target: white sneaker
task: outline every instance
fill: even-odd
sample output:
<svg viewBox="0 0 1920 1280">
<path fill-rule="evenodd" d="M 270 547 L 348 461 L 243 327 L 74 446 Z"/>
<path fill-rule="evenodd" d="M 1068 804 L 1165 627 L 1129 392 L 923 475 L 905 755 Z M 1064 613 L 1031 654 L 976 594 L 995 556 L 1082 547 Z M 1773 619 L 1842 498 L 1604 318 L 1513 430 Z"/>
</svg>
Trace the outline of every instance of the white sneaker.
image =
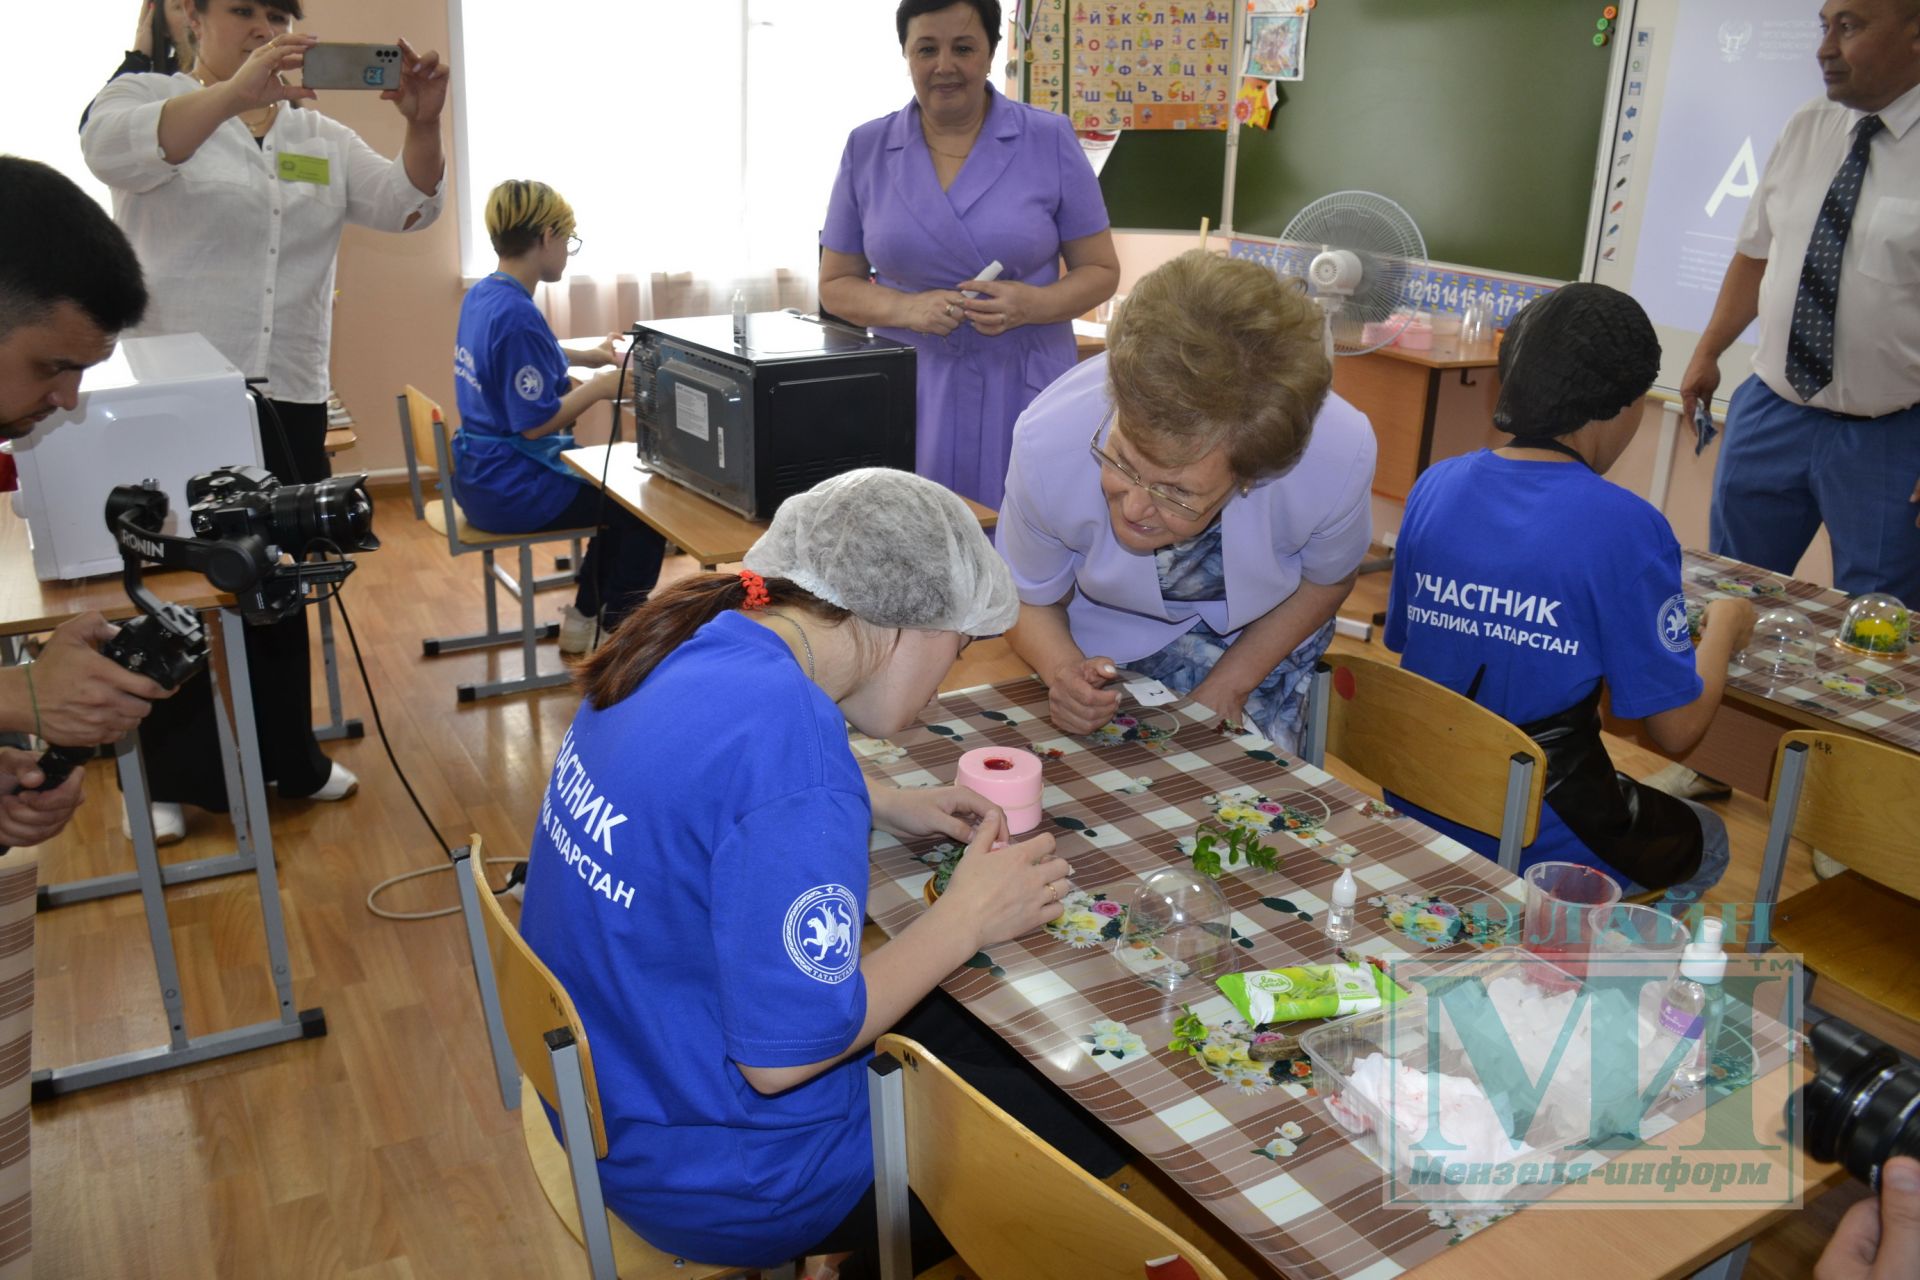
<svg viewBox="0 0 1920 1280">
<path fill-rule="evenodd" d="M 182 806 L 178 804 L 159 802 L 150 805 L 150 814 L 157 848 L 177 843 L 184 839 L 186 833 Z M 123 807 L 120 830 L 131 840 L 130 821 Z"/>
<path fill-rule="evenodd" d="M 559 650 L 562 655 L 572 657 L 584 656 L 596 648 L 605 637 L 606 632 L 597 628 L 595 617 L 583 613 L 570 603 L 563 607 L 560 624 L 559 641 Z"/>
<path fill-rule="evenodd" d="M 321 789 L 304 798 L 309 800 L 328 802 L 342 800 L 354 794 L 358 786 L 357 776 L 345 766 L 337 762 L 332 762 L 328 779 Z"/>
</svg>

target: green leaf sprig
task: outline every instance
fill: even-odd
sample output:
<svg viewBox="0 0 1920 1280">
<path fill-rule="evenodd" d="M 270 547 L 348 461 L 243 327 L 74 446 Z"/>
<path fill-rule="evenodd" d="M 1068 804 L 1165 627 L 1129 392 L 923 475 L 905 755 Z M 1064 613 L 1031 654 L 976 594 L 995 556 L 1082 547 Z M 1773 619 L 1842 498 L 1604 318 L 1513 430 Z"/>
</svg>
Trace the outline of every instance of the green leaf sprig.
<svg viewBox="0 0 1920 1280">
<path fill-rule="evenodd" d="M 1195 870 L 1217 880 L 1225 868 L 1244 863 L 1250 867 L 1270 871 L 1277 870 L 1279 856 L 1277 851 L 1262 842 L 1258 834 L 1240 827 L 1222 828 L 1202 826 L 1197 833 L 1191 857 Z"/>
<path fill-rule="evenodd" d="M 1210 1032 L 1204 1021 L 1187 1006 L 1182 1004 L 1182 1013 L 1173 1023 L 1171 1040 L 1168 1045 L 1169 1051 L 1198 1055 L 1204 1047 Z"/>
</svg>

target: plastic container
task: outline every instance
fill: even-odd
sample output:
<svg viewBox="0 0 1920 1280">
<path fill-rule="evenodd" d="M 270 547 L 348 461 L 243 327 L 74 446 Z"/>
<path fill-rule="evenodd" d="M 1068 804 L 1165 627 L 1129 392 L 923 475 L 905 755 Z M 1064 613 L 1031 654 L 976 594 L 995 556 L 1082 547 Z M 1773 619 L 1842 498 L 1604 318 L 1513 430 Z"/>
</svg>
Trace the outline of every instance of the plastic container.
<svg viewBox="0 0 1920 1280">
<path fill-rule="evenodd" d="M 1237 959 L 1231 932 L 1231 911 L 1224 893 L 1215 881 L 1189 867 L 1171 866 L 1150 872 L 1133 892 L 1113 954 L 1122 968 L 1145 983 L 1168 992 L 1197 993 L 1193 998 L 1214 994 L 1213 981 Z"/>
<path fill-rule="evenodd" d="M 1904 604 L 1890 594 L 1872 593 L 1855 598 L 1849 603 L 1845 617 L 1835 639 L 1839 647 L 1854 653 L 1876 656 L 1900 656 L 1907 653 L 1911 645 L 1911 614 Z"/>
<path fill-rule="evenodd" d="M 1529 867 L 1523 875 L 1527 891 L 1522 940 L 1526 949 L 1561 964 L 1577 975 L 1581 970 L 1580 957 L 1591 949 L 1591 907 L 1612 907 L 1622 897 L 1619 882 L 1592 867 L 1568 862 L 1541 862 Z"/>
<path fill-rule="evenodd" d="M 1396 340 L 1396 345 L 1407 350 L 1422 351 L 1431 350 L 1434 344 L 1435 332 L 1432 323 L 1415 318 L 1403 328 Z"/>
<path fill-rule="evenodd" d="M 1364 1088 L 1365 1080 L 1382 1078 L 1382 1057 L 1427 1078 L 1428 1066 L 1483 1093 L 1495 1126 L 1504 1107 L 1510 1111 L 1516 1091 L 1497 1084 L 1499 1053 L 1470 1052 L 1460 1038 L 1456 1011 L 1436 1012 L 1423 980 L 1434 977 L 1478 979 L 1496 1005 L 1514 996 L 1555 1002 L 1554 1009 L 1571 1008 L 1581 984 L 1562 968 L 1528 952 L 1509 947 L 1445 962 L 1402 962 L 1393 973 L 1413 995 L 1389 1008 L 1319 1025 L 1300 1035 L 1301 1046 L 1313 1064 L 1315 1090 L 1340 1133 L 1375 1162 L 1395 1173 L 1408 1193 L 1424 1199 L 1483 1202 L 1532 1200 L 1553 1193 L 1555 1166 L 1585 1164 L 1597 1170 L 1601 1158 L 1571 1149 L 1586 1144 L 1595 1109 L 1637 1128 L 1639 1112 L 1635 1082 L 1608 1077 L 1597 1086 L 1574 1066 L 1591 1052 L 1579 1035 L 1590 1034 L 1599 995 L 1586 1000 L 1560 1065 L 1548 1076 L 1544 1066 L 1561 1026 L 1549 1016 L 1533 1035 L 1491 1012 L 1471 1019 L 1476 1034 L 1500 1036 L 1519 1058 L 1523 1071 L 1545 1089 L 1528 1125 L 1517 1134 L 1494 1128 L 1500 1146 L 1490 1148 L 1484 1125 L 1473 1125 L 1474 1109 L 1443 1092 L 1439 1123 L 1442 1142 L 1421 1146 L 1431 1123 L 1425 1094 Z M 1619 1016 L 1639 1017 L 1639 1075 L 1649 1083 L 1660 1065 L 1654 1050 L 1662 1047 L 1645 1015 L 1628 1010 Z M 1440 1176 L 1412 1182 L 1415 1169 Z M 1448 1170 L 1473 1171 L 1457 1180 Z M 1399 1114 L 1402 1123 L 1393 1126 L 1389 1110 Z"/>
<path fill-rule="evenodd" d="M 1019 835 L 1035 829 L 1041 819 L 1042 766 L 1038 757 L 1024 749 L 993 746 L 969 750 L 960 757 L 954 783 L 969 788 L 1006 811 L 1009 835 Z"/>
<path fill-rule="evenodd" d="M 1813 665 L 1812 651 L 1817 642 L 1815 629 L 1805 615 L 1794 609 L 1782 607 L 1765 610 L 1756 619 L 1747 645 L 1735 661 L 1754 671 L 1777 673 L 1804 669 Z"/>
</svg>

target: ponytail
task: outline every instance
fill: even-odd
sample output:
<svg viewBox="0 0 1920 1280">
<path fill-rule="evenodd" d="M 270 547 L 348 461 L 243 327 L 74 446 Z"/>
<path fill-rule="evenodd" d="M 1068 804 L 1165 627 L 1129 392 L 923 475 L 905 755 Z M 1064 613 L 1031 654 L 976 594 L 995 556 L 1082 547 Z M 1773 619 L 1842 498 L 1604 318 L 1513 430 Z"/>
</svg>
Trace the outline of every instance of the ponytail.
<svg viewBox="0 0 1920 1280">
<path fill-rule="evenodd" d="M 607 641 L 576 669 L 575 682 L 595 710 L 604 710 L 631 695 L 659 663 L 721 612 L 744 609 L 750 604 L 746 580 L 738 573 L 706 573 L 685 578 L 653 594 L 646 603 L 629 615 Z M 833 625 L 852 617 L 849 611 L 825 602 L 785 578 L 764 578 L 766 601 L 754 604 L 795 607 Z"/>
</svg>

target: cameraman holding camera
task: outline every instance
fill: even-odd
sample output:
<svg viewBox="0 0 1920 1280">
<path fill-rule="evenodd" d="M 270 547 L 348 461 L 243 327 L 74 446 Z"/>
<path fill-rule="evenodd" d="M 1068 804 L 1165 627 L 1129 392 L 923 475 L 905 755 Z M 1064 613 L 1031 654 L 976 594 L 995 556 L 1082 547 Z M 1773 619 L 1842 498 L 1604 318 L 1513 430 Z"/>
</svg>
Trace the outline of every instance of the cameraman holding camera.
<svg viewBox="0 0 1920 1280">
<path fill-rule="evenodd" d="M 100 207 L 74 184 L 47 166 L 12 156 L 0 156 L 0 438 L 21 439 L 53 412 L 75 407 L 81 372 L 111 355 L 119 332 L 138 322 L 148 301 L 140 267 L 125 237 Z M 136 726 L 167 689 L 102 657 L 96 650 L 116 630 L 97 613 L 88 613 L 57 627 L 34 663 L 0 670 L 0 732 L 34 735 L 62 745 L 85 746 L 115 741 Z M 43 782 L 33 752 L 0 746 L 0 812 L 0 845 L 38 844 L 62 829 L 81 799 L 82 770 L 48 793 L 18 790 Z"/>
</svg>

